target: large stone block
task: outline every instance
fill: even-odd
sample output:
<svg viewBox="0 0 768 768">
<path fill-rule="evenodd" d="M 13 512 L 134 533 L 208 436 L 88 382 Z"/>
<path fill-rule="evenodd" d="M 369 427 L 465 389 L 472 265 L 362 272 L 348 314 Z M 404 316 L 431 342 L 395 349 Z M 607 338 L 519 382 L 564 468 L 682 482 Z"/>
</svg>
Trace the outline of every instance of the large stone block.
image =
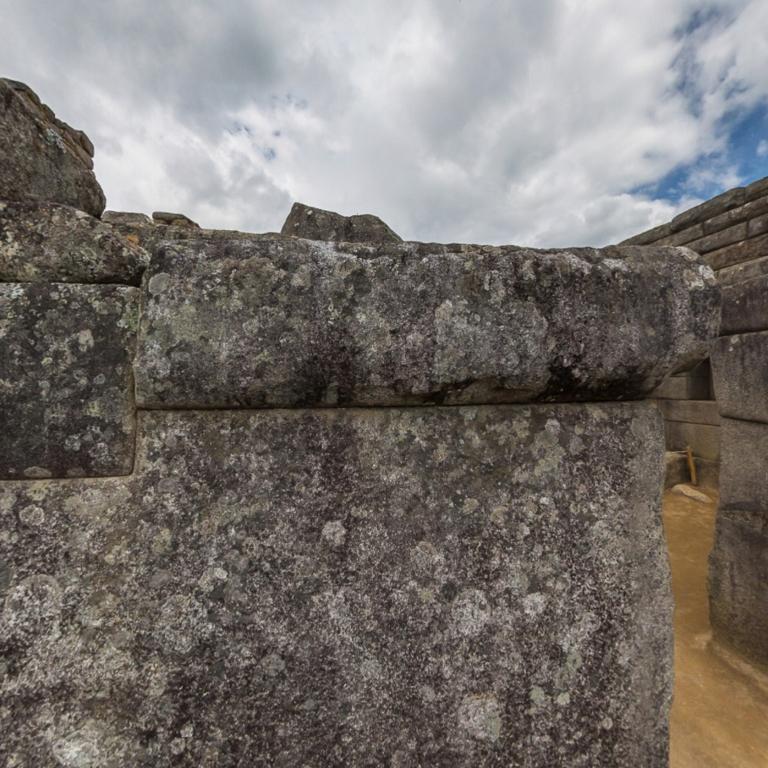
<svg viewBox="0 0 768 768">
<path fill-rule="evenodd" d="M 98 217 L 105 208 L 105 196 L 93 173 L 93 146 L 84 133 L 73 129 L 54 115 L 29 87 L 19 82 L 0 78 L 0 199 L 11 200 L 33 199 L 56 202 L 77 208 Z"/>
<path fill-rule="evenodd" d="M 128 473 L 132 468 L 134 436 L 134 402 L 131 366 L 138 320 L 138 289 L 121 286 L 93 286 L 56 283 L 0 284 L 0 411 L 4 416 L 0 438 L 0 478 L 99 476 Z"/>
<path fill-rule="evenodd" d="M 323 241 L 381 243 L 401 242 L 401 238 L 384 222 L 376 216 L 369 214 L 361 214 L 350 216 L 344 216 L 334 212 L 308 206 L 297 202 L 292 207 L 281 230 L 282 234 Z"/>
<path fill-rule="evenodd" d="M 765 255 L 768 244 L 768 237 L 763 235 L 741 241 L 707 253 L 702 259 L 715 270 L 733 269 L 738 265 L 757 259 Z"/>
<path fill-rule="evenodd" d="M 708 359 L 702 361 L 688 371 L 667 377 L 661 383 L 650 395 L 651 398 L 662 400 L 672 399 L 677 400 L 713 400 L 713 393 L 710 363 Z"/>
<path fill-rule="evenodd" d="M 747 280 L 724 286 L 722 290 L 722 311 L 721 334 L 732 334 L 768 330 L 768 273 Z"/>
<path fill-rule="evenodd" d="M 671 399 L 659 401 L 659 408 L 667 421 L 685 422 L 695 424 L 719 425 L 720 419 L 717 402 L 713 400 L 700 401 L 694 400 L 680 400 Z"/>
<path fill-rule="evenodd" d="M 752 421 L 768 422 L 768 332 L 757 332 L 720 337 L 713 346 L 711 359 L 716 399 L 721 415 L 737 419 Z"/>
<path fill-rule="evenodd" d="M 709 586 L 710 600 L 710 618 L 716 638 L 739 651 L 750 659 L 761 664 L 768 664 L 768 524 L 763 516 L 761 528 L 718 515 L 715 542 L 710 558 Z"/>
<path fill-rule="evenodd" d="M 601 400 L 638 398 L 653 390 L 665 375 L 706 355 L 719 325 L 719 290 L 712 274 L 690 250 L 670 248 L 622 248 L 537 251 L 512 247 L 450 246 L 410 243 L 379 246 L 323 243 L 279 236 L 224 238 L 217 236 L 165 245 L 156 252 L 148 272 L 137 367 L 137 401 L 145 407 L 189 407 L 516 402 L 543 400 Z"/>
<path fill-rule="evenodd" d="M 723 418 L 721 422 L 722 461 L 720 477 L 720 515 L 734 509 L 741 520 L 745 514 L 761 516 L 768 515 L 768 474 L 765 469 L 768 465 L 768 425 L 764 424 Z"/>
<path fill-rule="evenodd" d="M 0 483 L 0 584 L 5 600 L 0 626 L 3 665 L 0 677 L 0 763 L 54 766 L 85 754 L 92 765 L 169 766 L 518 766 L 532 767 L 667 766 L 667 718 L 671 692 L 671 599 L 660 515 L 663 456 L 660 414 L 648 403 L 631 404 L 180 412 L 141 412 L 136 473 L 124 479 Z"/>
<path fill-rule="evenodd" d="M 720 477 L 720 502 L 714 546 L 710 558 L 710 604 L 712 624 L 717 637 L 759 663 L 768 663 L 768 483 L 765 476 L 768 463 L 768 425 L 728 419 L 722 419 L 723 452 Z"/>
<path fill-rule="evenodd" d="M 138 285 L 149 260 L 146 251 L 115 233 L 110 225 L 72 207 L 51 203 L 21 202 L 0 202 L 0 282 L 19 282 L 42 281 L 82 283 L 112 283 Z"/>
<path fill-rule="evenodd" d="M 751 260 L 722 269 L 717 272 L 718 283 L 722 286 L 728 286 L 743 281 L 761 277 L 768 275 L 768 237 L 766 237 L 761 249 L 758 251 L 758 255 Z M 752 243 L 757 242 L 758 238 L 754 241 L 747 241 Z"/>
</svg>

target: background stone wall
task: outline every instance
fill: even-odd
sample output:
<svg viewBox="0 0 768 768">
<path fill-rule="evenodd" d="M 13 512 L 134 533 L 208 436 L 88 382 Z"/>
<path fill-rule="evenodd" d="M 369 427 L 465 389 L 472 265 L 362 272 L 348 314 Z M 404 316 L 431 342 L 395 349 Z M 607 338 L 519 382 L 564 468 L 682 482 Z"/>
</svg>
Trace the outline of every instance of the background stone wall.
<svg viewBox="0 0 768 768">
<path fill-rule="evenodd" d="M 759 663 L 768 664 L 768 418 L 768 177 L 743 188 L 733 189 L 675 218 L 672 222 L 630 239 L 629 243 L 677 243 L 696 250 L 714 270 L 722 287 L 722 320 L 719 337 L 712 349 L 711 360 L 667 379 L 655 392 L 666 418 L 667 449 L 676 450 L 692 446 L 707 479 L 712 479 L 710 461 L 719 460 L 720 497 L 714 546 L 710 558 L 710 617 L 716 639 Z"/>
<path fill-rule="evenodd" d="M 684 246 L 697 252 L 714 271 L 723 290 L 723 334 L 731 333 L 727 319 L 735 308 L 736 295 L 730 286 L 768 274 L 768 177 L 744 187 L 735 188 L 678 215 L 671 221 L 625 240 L 622 244 L 646 245 L 650 244 Z M 653 394 L 665 415 L 667 450 L 682 451 L 688 446 L 692 447 L 701 478 L 705 484 L 717 484 L 721 451 L 720 411 L 715 401 L 719 396 L 712 375 L 710 361 L 705 361 L 689 369 L 673 373 Z M 674 477 L 685 474 L 684 468 L 674 467 Z M 752 301 L 751 309 L 764 301 L 759 298 Z"/>
</svg>

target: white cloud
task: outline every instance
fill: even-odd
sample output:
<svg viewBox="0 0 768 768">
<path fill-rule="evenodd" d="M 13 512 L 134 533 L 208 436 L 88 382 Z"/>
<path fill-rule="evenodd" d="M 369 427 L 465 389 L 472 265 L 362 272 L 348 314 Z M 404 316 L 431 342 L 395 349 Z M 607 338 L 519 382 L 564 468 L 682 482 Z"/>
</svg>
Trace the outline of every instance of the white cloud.
<svg viewBox="0 0 768 768">
<path fill-rule="evenodd" d="M 356 0 L 233 0 L 229 3 L 120 0 L 107 4 L 70 0 L 59 2 L 0 0 L 0 18 L 7 33 L 0 51 L 0 72 L 29 82 L 63 119 L 87 131 L 97 146 L 96 167 L 112 208 L 134 210 L 177 209 L 208 226 L 261 231 L 279 229 L 293 198 L 347 213 L 373 211 L 407 238 L 553 245 L 608 243 L 670 218 L 678 207 L 632 191 L 654 183 L 681 164 L 697 167 L 684 186 L 694 197 L 703 183 L 735 184 L 739 177 L 721 156 L 727 141 L 721 119 L 734 110 L 751 108 L 768 95 L 768 5 L 761 0 L 716 2 L 699 26 L 689 23 L 702 4 L 693 0 L 535 0 L 390 0 L 386 3 L 361 3 Z M 712 159 L 709 179 L 695 162 L 705 155 Z"/>
<path fill-rule="evenodd" d="M 768 157 L 768 140 L 761 140 L 758 145 L 756 149 L 756 154 L 760 157 Z"/>
</svg>

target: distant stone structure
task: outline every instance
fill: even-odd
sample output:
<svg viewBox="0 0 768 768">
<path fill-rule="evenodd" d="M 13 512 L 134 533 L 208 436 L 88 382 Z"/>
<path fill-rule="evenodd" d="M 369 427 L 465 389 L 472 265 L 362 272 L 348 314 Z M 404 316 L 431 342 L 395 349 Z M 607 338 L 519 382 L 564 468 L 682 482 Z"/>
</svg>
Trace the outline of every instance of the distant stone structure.
<svg viewBox="0 0 768 768">
<path fill-rule="evenodd" d="M 0 185 L 0 406 L 6 415 L 0 445 L 0 764 L 45 766 L 387 766 L 666 767 L 672 672 L 671 596 L 660 514 L 664 425 L 655 405 L 642 401 L 668 374 L 705 356 L 719 324 L 719 292 L 711 271 L 689 250 L 668 247 L 552 250 L 402 242 L 385 224 L 328 214 L 330 228 L 305 229 L 309 209 L 294 208 L 288 234 L 254 235 L 203 230 L 179 214 L 105 214 L 101 221 L 54 201 L 29 199 L 16 174 L 12 185 Z M 53 182 L 81 171 L 63 162 L 51 171 Z"/>
<path fill-rule="evenodd" d="M 768 273 L 768 177 L 744 187 L 735 188 L 678 215 L 670 222 L 625 240 L 622 245 L 661 245 L 684 246 L 700 254 L 704 262 L 712 268 L 724 290 L 723 309 L 723 334 L 729 333 L 726 328 L 733 303 L 729 298 L 734 284 Z M 665 416 L 667 446 L 670 451 L 682 451 L 689 445 L 695 454 L 700 478 L 707 484 L 717 486 L 720 463 L 720 414 L 715 398 L 710 361 L 706 360 L 687 370 L 675 372 L 652 395 L 657 398 Z M 670 483 L 682 480 L 687 474 L 682 457 L 678 457 L 677 465 L 672 465 Z"/>
<path fill-rule="evenodd" d="M 714 547 L 710 559 L 710 616 L 716 640 L 761 664 L 768 664 L 768 401 L 768 178 L 727 192 L 679 216 L 670 223 L 628 240 L 632 243 L 683 244 L 701 253 L 704 260 L 713 268 L 722 287 L 722 324 L 709 361 L 666 380 L 654 394 L 661 399 L 667 422 L 668 448 L 675 450 L 690 445 L 697 455 L 706 480 L 716 476 L 719 467 L 720 498 Z"/>
</svg>

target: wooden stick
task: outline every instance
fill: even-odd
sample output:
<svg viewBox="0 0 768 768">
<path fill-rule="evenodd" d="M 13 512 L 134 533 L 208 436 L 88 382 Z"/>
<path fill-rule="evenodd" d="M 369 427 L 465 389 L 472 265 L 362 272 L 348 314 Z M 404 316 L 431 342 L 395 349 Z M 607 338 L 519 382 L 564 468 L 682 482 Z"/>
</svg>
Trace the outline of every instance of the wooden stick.
<svg viewBox="0 0 768 768">
<path fill-rule="evenodd" d="M 695 486 L 698 485 L 697 474 L 693 453 L 691 447 L 687 445 L 686 450 L 688 467 L 690 476 L 690 480 L 691 484 Z"/>
</svg>

